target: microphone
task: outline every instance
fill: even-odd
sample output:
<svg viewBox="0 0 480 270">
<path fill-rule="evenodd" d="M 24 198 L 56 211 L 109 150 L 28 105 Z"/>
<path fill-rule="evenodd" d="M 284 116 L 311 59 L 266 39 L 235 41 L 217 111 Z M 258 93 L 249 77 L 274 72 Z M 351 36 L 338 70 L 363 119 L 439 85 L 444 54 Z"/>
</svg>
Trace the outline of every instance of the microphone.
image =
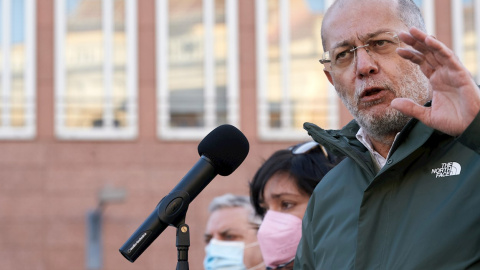
<svg viewBox="0 0 480 270">
<path fill-rule="evenodd" d="M 234 172 L 247 156 L 249 149 L 249 143 L 243 133 L 234 126 L 225 124 L 217 127 L 206 136 L 198 145 L 198 152 L 200 158 L 168 195 L 163 198 L 157 205 L 155 209 L 149 216 L 124 244 L 119 251 L 126 259 L 133 263 L 164 230 L 170 225 L 176 227 L 184 222 L 187 209 L 190 203 L 211 181 L 218 174 L 226 176 Z"/>
</svg>

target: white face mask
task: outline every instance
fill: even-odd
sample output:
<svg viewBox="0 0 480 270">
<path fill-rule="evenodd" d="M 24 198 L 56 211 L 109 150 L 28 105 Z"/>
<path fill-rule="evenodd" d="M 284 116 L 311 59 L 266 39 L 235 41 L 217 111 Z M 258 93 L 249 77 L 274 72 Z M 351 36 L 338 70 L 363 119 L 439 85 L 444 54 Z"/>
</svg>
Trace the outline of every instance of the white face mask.
<svg viewBox="0 0 480 270">
<path fill-rule="evenodd" d="M 255 266 L 249 269 L 246 268 L 243 261 L 244 249 L 256 246 L 259 244 L 257 242 L 246 245 L 244 242 L 238 241 L 222 241 L 213 238 L 205 248 L 206 255 L 204 261 L 204 266 L 205 270 L 254 270 L 262 268 L 263 263 Z"/>
</svg>

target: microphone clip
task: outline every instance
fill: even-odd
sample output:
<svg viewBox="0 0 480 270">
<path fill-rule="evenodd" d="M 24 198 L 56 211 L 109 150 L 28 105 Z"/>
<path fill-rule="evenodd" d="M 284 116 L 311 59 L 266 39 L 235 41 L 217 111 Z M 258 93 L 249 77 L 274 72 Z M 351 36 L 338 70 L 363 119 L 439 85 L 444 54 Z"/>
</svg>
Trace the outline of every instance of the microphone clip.
<svg viewBox="0 0 480 270">
<path fill-rule="evenodd" d="M 161 200 L 157 206 L 157 214 L 160 221 L 171 226 L 177 227 L 184 223 L 185 217 L 188 207 L 190 203 L 190 197 L 188 193 L 182 190 L 178 190 L 170 193 Z"/>
</svg>

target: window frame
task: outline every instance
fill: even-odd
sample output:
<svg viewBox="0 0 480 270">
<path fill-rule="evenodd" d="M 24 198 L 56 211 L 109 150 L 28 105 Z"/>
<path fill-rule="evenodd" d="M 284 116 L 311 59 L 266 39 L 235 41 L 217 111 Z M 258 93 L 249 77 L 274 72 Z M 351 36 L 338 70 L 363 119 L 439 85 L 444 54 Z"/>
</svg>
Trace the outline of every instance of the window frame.
<svg viewBox="0 0 480 270">
<path fill-rule="evenodd" d="M 203 138 L 210 131 L 217 126 L 216 121 L 215 106 L 205 106 L 205 126 L 201 127 L 170 127 L 170 112 L 168 81 L 168 55 L 169 33 L 168 26 L 169 18 L 168 13 L 169 5 L 168 0 L 156 0 L 156 32 L 157 54 L 156 61 L 157 73 L 157 135 L 159 139 L 170 140 L 195 140 Z M 228 52 L 226 61 L 227 75 L 226 96 L 227 94 L 227 123 L 238 127 L 240 115 L 239 104 L 239 70 L 238 47 L 238 0 L 225 0 L 225 23 L 227 26 L 227 41 Z M 215 83 L 214 35 L 213 28 L 215 26 L 214 15 L 214 0 L 202 0 L 203 18 L 203 23 L 206 29 L 204 40 L 204 98 L 204 104 L 216 104 Z"/>
<path fill-rule="evenodd" d="M 422 4 L 421 8 L 423 12 L 424 22 L 425 20 L 426 29 L 428 34 L 435 35 L 436 33 L 435 20 L 435 1 L 433 0 L 422 0 Z"/>
<path fill-rule="evenodd" d="M 4 0 L 0 3 L 2 6 L 2 32 L 3 34 L 1 46 L 3 51 L 9 53 L 4 53 L 3 61 L 2 63 L 4 72 L 1 75 L 2 91 L 0 94 L 4 109 L 0 111 L 0 117 L 2 117 L 2 125 L 0 125 L 0 139 L 5 140 L 29 140 L 35 138 L 36 134 L 36 41 L 36 0 L 24 0 L 24 8 L 25 34 L 24 38 L 25 54 L 24 86 L 26 100 L 25 109 L 25 125 L 19 128 L 9 125 L 11 116 L 9 111 L 10 103 L 8 102 L 11 91 L 12 82 L 11 78 L 12 70 L 10 63 L 11 33 L 11 9 L 13 0 Z"/>
<path fill-rule="evenodd" d="M 256 60 L 257 68 L 257 80 L 258 132 L 259 137 L 263 140 L 271 141 L 294 140 L 308 140 L 309 136 L 304 130 L 294 129 L 291 125 L 291 107 L 289 103 L 290 99 L 289 78 L 290 61 L 291 59 L 289 51 L 290 41 L 290 0 L 279 0 L 281 17 L 280 22 L 280 54 L 282 86 L 282 100 L 280 106 L 280 111 L 282 128 L 270 128 L 269 123 L 268 100 L 267 94 L 268 90 L 267 81 L 268 83 L 268 45 L 266 23 L 261 22 L 268 22 L 268 13 L 267 0 L 256 0 L 256 49 L 257 56 Z M 338 128 L 339 122 L 339 114 L 338 97 L 332 85 L 328 85 L 327 89 L 328 101 L 330 105 L 328 109 L 329 128 Z M 325 0 L 325 11 L 333 2 L 333 0 Z"/>
<path fill-rule="evenodd" d="M 453 0 L 451 2 L 452 10 L 451 8 L 452 20 L 452 32 L 453 50 L 460 60 L 463 61 L 464 57 L 464 36 L 464 25 L 463 2 Z M 478 80 L 480 80 L 480 0 L 473 0 L 474 12 L 474 16 L 475 36 L 477 37 L 476 44 L 477 71 L 476 74 L 471 74 Z"/>
<path fill-rule="evenodd" d="M 100 0 L 102 3 L 102 32 L 104 36 L 103 45 L 105 53 L 103 63 L 103 90 L 107 97 L 103 107 L 112 109 L 105 109 L 102 118 L 103 122 L 108 124 L 101 127 L 81 128 L 71 128 L 63 126 L 64 112 L 65 105 L 63 101 L 65 88 L 66 69 L 64 56 L 62 55 L 65 49 L 66 25 L 65 0 L 55 0 L 55 17 L 56 21 L 55 26 L 55 133 L 57 138 L 64 140 L 131 140 L 136 138 L 138 134 L 138 94 L 137 90 L 138 86 L 137 63 L 138 58 L 137 53 L 137 8 L 135 0 L 125 0 L 125 16 L 126 54 L 125 76 L 126 88 L 127 114 L 128 124 L 126 127 L 119 129 L 111 125 L 113 118 L 112 94 L 113 76 L 113 63 L 112 56 L 113 34 L 114 30 L 112 28 L 114 0 Z"/>
</svg>

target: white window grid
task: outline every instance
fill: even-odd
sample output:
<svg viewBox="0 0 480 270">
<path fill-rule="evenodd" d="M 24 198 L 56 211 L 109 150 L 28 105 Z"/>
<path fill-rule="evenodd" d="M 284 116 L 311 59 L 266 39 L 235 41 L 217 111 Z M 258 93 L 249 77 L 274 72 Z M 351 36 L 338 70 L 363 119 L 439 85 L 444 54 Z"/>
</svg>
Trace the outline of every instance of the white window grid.
<svg viewBox="0 0 480 270">
<path fill-rule="evenodd" d="M 463 60 L 465 51 L 464 48 L 464 18 L 463 9 L 464 5 L 463 1 L 457 0 L 452 0 L 451 3 L 452 8 L 451 12 L 452 16 L 452 30 L 453 50 L 460 60 Z M 473 0 L 474 12 L 474 22 L 476 41 L 476 56 L 477 70 L 476 74 L 471 74 L 477 79 L 477 84 L 480 79 L 480 0 Z"/>
<path fill-rule="evenodd" d="M 0 114 L 2 124 L 0 127 L 0 139 L 16 139 L 23 140 L 35 138 L 36 133 L 36 88 L 35 84 L 36 78 L 36 40 L 35 42 L 36 32 L 35 28 L 36 24 L 36 0 L 24 0 L 23 18 L 25 23 L 24 36 L 25 60 L 24 69 L 24 76 L 25 112 L 25 125 L 21 127 L 16 127 L 11 125 L 10 100 L 12 88 L 12 74 L 11 59 L 10 55 L 12 34 L 11 31 L 12 24 L 11 23 L 11 7 L 14 0 L 2 0 L 0 4 L 2 5 L 2 43 L 0 44 L 3 55 L 3 60 L 2 64 L 3 72 L 1 76 L 2 91 L 1 94 L 2 110 Z"/>
<path fill-rule="evenodd" d="M 170 124 L 170 111 L 168 81 L 168 62 L 169 54 L 168 50 L 169 38 L 169 32 L 168 28 L 169 16 L 168 12 L 169 6 L 169 0 L 156 0 L 157 57 L 156 61 L 157 65 L 157 134 L 160 139 L 171 140 L 195 140 L 203 138 L 206 134 L 216 127 L 216 121 L 215 106 L 205 106 L 205 110 L 204 114 L 205 124 L 203 127 L 172 127 Z M 226 16 L 228 53 L 227 58 L 227 123 L 236 126 L 239 124 L 239 86 L 238 63 L 238 5 L 237 0 L 225 0 L 225 12 Z M 214 32 L 213 30 L 215 26 L 214 18 L 215 0 L 203 0 L 202 4 L 203 14 L 203 24 L 205 29 L 204 44 L 204 79 L 205 83 L 204 88 L 204 104 L 215 104 L 216 95 L 215 90 L 215 81 Z"/>
<path fill-rule="evenodd" d="M 279 32 L 280 36 L 280 46 L 281 76 L 282 80 L 280 84 L 282 88 L 282 99 L 280 103 L 280 115 L 281 127 L 272 129 L 269 125 L 268 100 L 267 94 L 268 92 L 268 59 L 267 55 L 268 47 L 266 22 L 268 21 L 268 0 L 256 0 L 256 28 L 257 72 L 258 125 L 259 137 L 264 140 L 304 140 L 308 139 L 307 133 L 302 129 L 296 129 L 292 127 L 290 98 L 292 89 L 289 89 L 290 81 L 289 75 L 290 71 L 290 36 L 291 32 L 290 25 L 290 0 L 279 0 L 280 12 L 280 28 Z M 328 100 L 329 106 L 328 110 L 329 120 L 329 128 L 337 128 L 339 120 L 338 104 L 338 98 L 334 89 L 329 84 L 328 89 Z M 333 2 L 333 0 L 328 0 L 324 2 L 325 4 L 325 11 Z"/>
<path fill-rule="evenodd" d="M 62 54 L 65 47 L 66 27 L 65 4 L 65 0 L 55 0 L 55 75 L 55 129 L 56 135 L 59 139 L 74 140 L 127 140 L 136 138 L 138 132 L 137 99 L 137 18 L 137 1 L 133 0 L 125 0 L 125 11 L 126 53 L 126 63 L 129 63 L 125 66 L 127 97 L 126 101 L 127 115 L 127 126 L 120 129 L 113 126 L 114 113 L 113 98 L 113 74 L 114 68 L 112 51 L 113 43 L 114 0 L 102 0 L 102 27 L 104 52 L 103 67 L 103 90 L 105 94 L 105 109 L 102 116 L 103 123 L 105 123 L 103 127 L 77 128 L 69 128 L 64 125 L 65 114 L 64 116 L 65 107 L 64 100 L 66 71 L 65 60 Z"/>
<path fill-rule="evenodd" d="M 422 0 L 421 8 L 423 12 L 423 15 L 427 31 L 428 34 L 435 35 L 436 31 L 435 24 L 435 1 L 433 0 Z"/>
</svg>

